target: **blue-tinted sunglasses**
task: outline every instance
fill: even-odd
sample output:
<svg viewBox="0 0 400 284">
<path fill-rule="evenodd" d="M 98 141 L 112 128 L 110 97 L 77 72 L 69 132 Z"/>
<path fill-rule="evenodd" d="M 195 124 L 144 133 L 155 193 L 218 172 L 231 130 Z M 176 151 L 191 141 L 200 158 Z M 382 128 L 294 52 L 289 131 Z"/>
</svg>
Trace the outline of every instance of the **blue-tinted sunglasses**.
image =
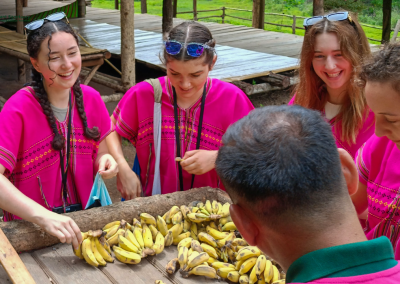
<svg viewBox="0 0 400 284">
<path fill-rule="evenodd" d="M 182 48 L 186 47 L 187 53 L 189 56 L 196 57 L 200 57 L 203 53 L 205 48 L 206 49 L 214 50 L 215 49 L 211 47 L 206 44 L 194 43 L 189 43 L 185 44 L 174 40 L 166 40 L 168 41 L 164 41 L 165 49 L 166 47 L 166 52 L 171 55 L 175 55 L 179 54 Z"/>
<path fill-rule="evenodd" d="M 69 24 L 68 18 L 64 12 L 57 12 L 47 16 L 47 17 L 43 19 L 39 19 L 31 22 L 26 25 L 25 26 L 25 32 L 26 34 L 30 31 L 36 30 L 43 26 L 43 24 L 47 21 L 56 22 L 54 21 L 59 21 L 65 18 L 67 23 Z"/>
<path fill-rule="evenodd" d="M 306 31 L 308 27 L 312 26 L 318 22 L 325 18 L 330 21 L 339 21 L 348 20 L 355 28 L 355 25 L 351 17 L 347 11 L 343 12 L 338 12 L 330 14 L 323 16 L 316 16 L 304 19 L 303 26 L 305 27 Z"/>
</svg>

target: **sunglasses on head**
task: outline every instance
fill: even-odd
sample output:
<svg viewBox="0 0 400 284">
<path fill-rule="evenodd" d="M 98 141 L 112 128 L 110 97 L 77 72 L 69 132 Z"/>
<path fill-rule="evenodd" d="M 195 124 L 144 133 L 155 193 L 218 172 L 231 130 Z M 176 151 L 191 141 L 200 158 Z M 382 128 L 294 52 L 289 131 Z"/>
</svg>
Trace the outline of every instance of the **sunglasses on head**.
<svg viewBox="0 0 400 284">
<path fill-rule="evenodd" d="M 68 18 L 64 12 L 57 12 L 47 16 L 46 18 L 42 19 L 36 20 L 25 25 L 25 34 L 27 35 L 28 32 L 36 30 L 43 26 L 46 21 L 54 22 L 59 21 L 65 18 L 68 24 L 69 24 Z"/>
<path fill-rule="evenodd" d="M 356 29 L 354 22 L 348 12 L 347 11 L 345 12 L 338 12 L 330 14 L 323 16 L 316 16 L 304 19 L 303 26 L 305 27 L 306 31 L 308 27 L 312 26 L 318 22 L 325 18 L 330 21 L 339 21 L 348 20 L 352 26 L 353 25 Z"/>
<path fill-rule="evenodd" d="M 206 44 L 194 43 L 189 43 L 185 44 L 174 40 L 166 40 L 168 41 L 164 41 L 165 48 L 167 53 L 171 55 L 175 55 L 179 54 L 182 48 L 186 46 L 187 53 L 189 56 L 196 57 L 200 57 L 203 53 L 205 49 L 215 50 L 211 47 Z"/>
</svg>

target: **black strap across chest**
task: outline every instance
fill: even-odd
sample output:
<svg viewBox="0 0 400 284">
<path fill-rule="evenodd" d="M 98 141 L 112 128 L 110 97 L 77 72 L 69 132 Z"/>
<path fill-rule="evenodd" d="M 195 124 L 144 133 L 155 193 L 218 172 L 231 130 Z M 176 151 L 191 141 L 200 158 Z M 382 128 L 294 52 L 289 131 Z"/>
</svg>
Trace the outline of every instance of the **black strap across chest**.
<svg viewBox="0 0 400 284">
<path fill-rule="evenodd" d="M 180 157 L 181 153 L 180 133 L 179 126 L 178 114 L 177 97 L 176 92 L 174 87 L 172 87 L 173 91 L 174 101 L 174 113 L 175 127 L 176 149 L 176 153 L 177 157 Z M 206 87 L 207 83 L 205 83 L 203 90 L 202 98 L 201 103 L 201 108 L 199 122 L 197 135 L 196 150 L 198 150 L 200 146 L 202 128 L 204 111 L 205 102 L 206 94 Z M 182 168 L 180 162 L 178 162 L 179 178 L 180 187 L 180 191 L 183 191 L 183 185 Z M 193 173 L 192 177 L 191 186 L 190 188 L 193 188 L 194 180 L 195 176 Z"/>
</svg>

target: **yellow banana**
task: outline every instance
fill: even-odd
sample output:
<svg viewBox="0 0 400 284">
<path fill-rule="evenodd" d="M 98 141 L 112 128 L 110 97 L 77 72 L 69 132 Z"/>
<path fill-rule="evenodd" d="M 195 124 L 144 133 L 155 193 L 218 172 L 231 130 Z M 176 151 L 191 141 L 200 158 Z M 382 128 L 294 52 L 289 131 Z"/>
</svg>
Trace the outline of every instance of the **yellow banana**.
<svg viewBox="0 0 400 284">
<path fill-rule="evenodd" d="M 82 254 L 82 244 L 80 244 L 77 250 L 73 247 L 72 246 L 74 254 L 79 258 L 83 260 L 84 258 Z M 88 232 L 82 233 L 81 231 L 82 238 L 82 242 L 87 238 L 88 234 Z"/>
<path fill-rule="evenodd" d="M 194 253 L 190 256 L 188 260 L 187 265 L 183 270 L 189 270 L 207 261 L 209 257 L 209 255 L 205 252 L 203 252 L 194 257 L 192 257 Z"/>
<path fill-rule="evenodd" d="M 236 226 L 233 222 L 230 222 L 226 223 L 224 226 L 223 224 L 222 231 L 228 231 L 237 230 Z"/>
<path fill-rule="evenodd" d="M 111 255 L 111 248 L 108 242 L 105 238 L 103 234 L 99 239 L 100 244 L 105 248 L 107 252 Z"/>
<path fill-rule="evenodd" d="M 172 223 L 176 225 L 177 224 L 181 223 L 183 218 L 182 212 L 180 211 L 176 213 L 172 218 Z"/>
<path fill-rule="evenodd" d="M 136 239 L 134 235 L 131 230 L 126 230 L 126 231 L 124 235 L 125 238 L 135 246 L 139 249 L 141 249 L 141 247 L 139 243 Z"/>
<path fill-rule="evenodd" d="M 253 268 L 257 260 L 257 257 L 251 257 L 253 258 L 246 259 L 241 266 L 239 272 L 241 274 L 247 273 L 251 269 Z"/>
<path fill-rule="evenodd" d="M 142 232 L 143 232 L 142 229 L 137 226 L 135 226 L 133 230 L 133 233 L 135 238 L 139 244 L 142 249 L 145 247 L 144 244 L 144 242 Z"/>
<path fill-rule="evenodd" d="M 177 269 L 177 265 L 179 262 L 178 263 L 178 258 L 173 258 L 175 259 L 170 260 L 166 266 L 166 270 L 168 274 L 172 274 L 175 273 L 176 269 Z"/>
<path fill-rule="evenodd" d="M 244 239 L 240 238 L 236 238 L 232 241 L 232 245 L 235 246 L 248 246 L 248 244 Z"/>
<path fill-rule="evenodd" d="M 173 206 L 170 210 L 166 217 L 166 222 L 167 224 L 171 223 L 172 220 L 171 220 L 174 215 L 180 210 L 178 206 Z"/>
<path fill-rule="evenodd" d="M 165 238 L 166 235 L 168 230 L 167 225 L 165 221 L 162 217 L 158 216 L 157 217 L 157 228 Z"/>
<path fill-rule="evenodd" d="M 164 246 L 166 247 L 172 245 L 173 242 L 172 231 L 168 231 L 167 235 L 165 237 L 165 241 Z"/>
<path fill-rule="evenodd" d="M 202 226 L 204 225 L 200 223 L 197 223 L 197 225 L 198 229 L 197 227 L 198 234 L 202 232 L 205 232 L 206 234 L 206 228 Z"/>
<path fill-rule="evenodd" d="M 170 210 L 169 210 L 161 217 L 165 220 L 163 221 L 166 221 L 166 219 L 170 212 Z"/>
<path fill-rule="evenodd" d="M 215 222 L 213 221 L 212 220 L 209 224 L 210 227 L 214 229 L 219 231 L 219 230 Z"/>
<path fill-rule="evenodd" d="M 219 240 L 226 238 L 230 234 L 227 232 L 220 232 L 219 230 L 215 229 L 210 226 L 207 226 L 206 228 L 206 232 L 214 238 L 214 239 Z M 212 222 L 212 223 L 216 224 L 213 222 Z"/>
<path fill-rule="evenodd" d="M 272 282 L 276 282 L 276 281 L 280 280 L 280 274 L 278 269 L 275 265 L 271 266 L 273 267 L 273 275 Z"/>
<path fill-rule="evenodd" d="M 199 208 L 199 212 L 204 214 L 205 215 L 210 216 L 211 214 L 203 207 L 204 208 Z"/>
<path fill-rule="evenodd" d="M 181 246 L 184 246 L 188 248 L 189 249 L 191 245 L 191 243 L 193 239 L 190 237 L 183 239 L 178 243 L 177 248 L 179 250 Z"/>
<path fill-rule="evenodd" d="M 141 249 L 140 249 L 137 247 L 131 242 L 126 238 L 124 236 L 120 235 L 118 240 L 119 246 L 120 247 L 125 250 L 128 251 L 133 252 L 139 254 L 141 253 Z"/>
<path fill-rule="evenodd" d="M 257 277 L 256 272 L 256 264 L 252 269 L 250 274 L 249 275 L 249 282 L 250 284 L 254 284 L 258 282 L 258 278 L 259 279 L 261 278 Z"/>
<path fill-rule="evenodd" d="M 278 280 L 271 283 L 273 284 L 285 284 L 286 282 L 286 280 L 284 279 L 280 279 L 282 280 Z"/>
<path fill-rule="evenodd" d="M 209 256 L 217 259 L 218 257 L 217 253 L 214 247 L 211 246 L 205 243 L 203 243 L 201 244 L 201 248 L 202 248 L 204 252 L 206 252 Z"/>
<path fill-rule="evenodd" d="M 266 284 L 264 277 L 261 277 L 260 280 L 258 280 L 257 284 Z"/>
<path fill-rule="evenodd" d="M 99 264 L 96 259 L 91 248 L 91 242 L 90 238 L 86 238 L 82 243 L 82 254 L 84 258 L 87 263 L 93 266 L 98 267 Z"/>
<path fill-rule="evenodd" d="M 190 230 L 192 222 L 188 219 L 184 219 L 183 224 L 183 232 L 190 232 Z"/>
<path fill-rule="evenodd" d="M 183 233 L 181 234 L 177 237 L 173 239 L 173 243 L 174 245 L 178 245 L 180 242 L 182 240 L 190 237 L 190 232 L 185 232 L 187 233 Z"/>
<path fill-rule="evenodd" d="M 164 284 L 166 283 L 161 280 L 155 280 L 155 284 Z"/>
<path fill-rule="evenodd" d="M 217 269 L 222 268 L 233 268 L 231 269 L 236 270 L 235 266 L 233 264 L 227 263 L 217 261 L 212 263 L 211 262 L 211 267 L 212 267 L 217 270 Z"/>
<path fill-rule="evenodd" d="M 234 283 L 238 283 L 239 281 L 239 279 L 240 275 L 238 271 L 232 271 L 228 273 L 227 278 L 229 280 Z"/>
<path fill-rule="evenodd" d="M 111 228 L 111 227 L 118 226 L 119 226 L 121 222 L 119 221 L 113 221 L 115 222 L 111 222 L 104 226 L 102 229 L 104 231 Z"/>
<path fill-rule="evenodd" d="M 208 265 L 211 265 L 215 262 L 220 262 L 218 260 L 212 257 L 208 257 L 210 258 L 207 260 Z"/>
<path fill-rule="evenodd" d="M 232 221 L 230 214 L 229 216 L 220 218 L 219 221 L 219 225 L 220 223 L 221 227 L 227 223 L 229 222 L 233 222 Z"/>
<path fill-rule="evenodd" d="M 118 230 L 120 229 L 120 225 L 116 225 L 108 229 L 107 234 L 105 236 L 106 239 L 108 239 L 115 235 Z"/>
<path fill-rule="evenodd" d="M 106 262 L 103 258 L 99 251 L 98 251 L 93 237 L 90 237 L 91 251 L 92 249 L 93 254 L 95 257 L 99 265 L 104 266 L 106 266 L 107 263 Z"/>
<path fill-rule="evenodd" d="M 213 212 L 212 205 L 210 201 L 211 200 L 207 200 L 204 207 L 209 213 L 210 214 L 214 213 Z"/>
<path fill-rule="evenodd" d="M 123 229 L 119 229 L 116 234 L 115 234 L 110 238 L 107 240 L 109 244 L 111 247 L 118 244 L 119 235 L 121 235 L 125 234 L 125 230 Z"/>
<path fill-rule="evenodd" d="M 235 237 L 235 233 L 233 232 L 232 232 L 227 235 L 229 236 L 227 236 L 223 239 L 217 240 L 216 242 L 218 246 L 219 247 L 221 248 L 225 246 L 225 245 L 230 246 L 231 243 Z"/>
<path fill-rule="evenodd" d="M 206 233 L 202 232 L 198 234 L 198 238 L 200 242 L 201 241 L 206 243 L 210 245 L 215 248 L 218 246 L 214 238 L 208 234 Z"/>
<path fill-rule="evenodd" d="M 196 251 L 200 253 L 204 251 L 200 244 L 200 242 L 196 240 L 192 240 L 191 243 L 191 249 L 194 251 Z M 216 256 L 215 258 L 217 258 Z"/>
<path fill-rule="evenodd" d="M 210 216 L 206 215 L 202 213 L 191 213 L 186 216 L 190 219 L 189 220 L 195 223 L 199 223 L 207 221 L 211 221 Z"/>
<path fill-rule="evenodd" d="M 238 252 L 236 259 L 237 260 L 247 259 L 252 257 L 256 257 L 260 256 L 261 252 L 257 247 L 253 246 L 248 246 L 250 247 L 246 247 Z"/>
<path fill-rule="evenodd" d="M 141 259 L 141 257 L 140 255 L 133 252 L 130 252 L 123 249 L 119 247 L 115 246 L 113 246 L 113 250 L 116 257 L 119 261 L 128 264 L 136 264 L 140 263 Z"/>
<path fill-rule="evenodd" d="M 212 203 L 212 212 L 213 214 L 217 214 L 219 210 L 219 205 L 217 201 L 215 200 L 213 200 Z"/>
<path fill-rule="evenodd" d="M 155 226 L 151 225 L 148 225 L 149 228 L 151 232 L 153 241 L 155 241 L 158 231 Z"/>
<path fill-rule="evenodd" d="M 141 228 L 141 224 L 140 221 L 135 218 L 134 217 L 132 224 L 133 227 L 137 225 Z"/>
<path fill-rule="evenodd" d="M 183 229 L 183 225 L 184 224 L 180 223 L 178 224 L 177 224 L 170 228 L 169 231 L 173 232 L 172 233 L 173 238 L 176 238 L 177 237 L 182 233 Z"/>
<path fill-rule="evenodd" d="M 190 209 L 186 206 L 184 205 L 183 204 L 180 208 L 180 209 L 182 213 L 183 218 L 186 220 L 187 220 L 187 214 L 191 213 Z"/>
<path fill-rule="evenodd" d="M 221 252 L 221 256 L 222 260 L 226 263 L 228 262 L 228 256 L 226 250 L 222 250 Z"/>
<path fill-rule="evenodd" d="M 263 272 L 264 272 L 266 265 L 266 257 L 264 255 L 260 255 L 257 259 L 257 261 L 254 267 L 255 272 L 257 279 L 260 279 L 261 276 L 263 276 Z"/>
<path fill-rule="evenodd" d="M 98 238 L 94 238 L 94 240 L 93 240 L 98 252 L 99 252 L 104 260 L 108 262 L 114 262 L 114 258 L 111 256 L 100 242 Z"/>
<path fill-rule="evenodd" d="M 174 225 L 172 222 L 168 224 L 167 223 L 167 228 L 168 230 L 172 228 Z"/>
<path fill-rule="evenodd" d="M 237 271 L 234 268 L 230 267 L 223 267 L 218 269 L 217 270 L 217 274 L 221 277 L 225 279 L 227 279 L 228 273 L 232 271 Z"/>
<path fill-rule="evenodd" d="M 154 250 L 156 254 L 160 254 L 164 249 L 165 241 L 164 236 L 159 232 L 158 232 L 153 246 L 153 250 Z"/>
<path fill-rule="evenodd" d="M 236 269 L 238 271 L 239 271 L 241 266 L 245 260 L 242 260 L 238 261 L 235 263 Z"/>
<path fill-rule="evenodd" d="M 203 276 L 214 279 L 219 279 L 215 270 L 215 269 L 207 265 L 200 265 L 195 267 L 186 274 L 189 275 L 196 275 Z M 188 277 L 183 274 L 182 276 L 186 277 Z"/>
<path fill-rule="evenodd" d="M 143 224 L 142 233 L 142 235 L 145 249 L 146 248 L 150 248 L 150 250 L 153 246 L 154 245 L 153 240 L 152 234 L 150 230 L 147 225 L 148 224 Z"/>
<path fill-rule="evenodd" d="M 188 248 L 184 246 L 182 246 L 179 250 L 178 257 L 178 261 L 179 263 L 181 268 L 185 268 L 186 265 L 188 261 Z"/>
<path fill-rule="evenodd" d="M 226 250 L 226 252 L 230 261 L 232 262 L 236 261 L 236 253 L 229 247 L 227 247 Z"/>
<path fill-rule="evenodd" d="M 228 217 L 230 214 L 230 203 L 226 202 L 228 203 L 225 203 L 222 207 L 222 208 L 219 213 L 219 216 L 220 214 L 222 218 Z"/>
<path fill-rule="evenodd" d="M 157 226 L 156 225 L 156 221 L 154 217 L 147 213 L 141 213 L 140 216 L 141 220 L 145 223 L 149 225 Z"/>
<path fill-rule="evenodd" d="M 247 274 L 244 274 L 240 276 L 239 279 L 239 283 L 242 284 L 249 284 L 249 278 Z"/>
<path fill-rule="evenodd" d="M 273 266 L 270 260 L 266 260 L 266 263 L 264 271 L 264 278 L 267 283 L 270 283 L 274 275 L 274 273 Z"/>
<path fill-rule="evenodd" d="M 199 210 L 199 208 L 195 206 L 194 208 L 193 206 L 191 212 L 193 213 L 197 213 Z"/>
</svg>

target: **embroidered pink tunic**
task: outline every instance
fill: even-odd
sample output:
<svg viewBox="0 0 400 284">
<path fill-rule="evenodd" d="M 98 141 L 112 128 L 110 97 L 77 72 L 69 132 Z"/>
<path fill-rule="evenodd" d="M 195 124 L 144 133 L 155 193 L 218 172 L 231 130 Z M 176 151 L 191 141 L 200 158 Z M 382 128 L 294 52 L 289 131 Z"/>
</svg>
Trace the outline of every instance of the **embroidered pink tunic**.
<svg viewBox="0 0 400 284">
<path fill-rule="evenodd" d="M 24 194 L 50 210 L 55 207 L 62 206 L 61 189 L 61 175 L 60 152 L 53 149 L 51 145 L 54 135 L 39 103 L 32 93 L 35 92 L 30 88 L 23 88 L 16 93 L 8 100 L 0 114 L 0 162 L 6 169 L 5 176 Z M 81 85 L 88 126 L 90 127 L 97 126 L 101 134 L 101 139 L 97 142 L 87 139 L 84 135 L 83 123 L 76 108 L 72 89 L 72 123 L 70 159 L 67 183 L 69 204 L 81 203 L 85 207 L 90 194 L 96 171 L 94 167 L 100 142 L 112 131 L 112 125 L 105 105 L 97 91 L 90 87 Z M 60 133 L 66 138 L 69 113 L 64 122 L 56 122 Z M 4 211 L 4 220 L 7 221 L 20 218 Z M 43 187 L 43 197 L 39 186 Z"/>
<path fill-rule="evenodd" d="M 122 136 L 126 138 L 136 147 L 141 173 L 140 178 L 145 196 L 151 196 L 154 176 L 155 160 L 153 140 L 153 122 L 154 94 L 152 86 L 146 82 L 142 82 L 131 88 L 124 96 L 113 113 L 116 123 L 116 131 Z M 201 138 L 200 149 L 207 150 L 218 150 L 221 144 L 221 138 L 230 125 L 246 115 L 254 108 L 245 94 L 239 89 L 233 85 L 216 79 L 208 79 Z M 176 152 L 174 115 L 172 86 L 166 76 L 159 78 L 163 91 L 161 105 L 162 118 L 160 167 L 160 173 L 162 194 L 180 191 L 178 165 L 175 160 Z M 183 157 L 185 152 L 196 149 L 197 134 L 200 112 L 201 98 L 189 109 L 185 110 L 179 108 L 178 112 L 181 137 L 181 152 L 178 156 Z M 193 188 L 208 186 L 223 188 L 215 170 L 211 171 L 204 174 L 195 176 Z M 182 169 L 184 190 L 190 189 L 192 175 Z"/>
<path fill-rule="evenodd" d="M 400 247 L 399 242 L 400 222 L 400 214 L 399 205 L 400 201 L 395 199 L 400 197 L 400 151 L 393 142 L 386 137 L 378 137 L 374 134 L 359 150 L 356 159 L 360 182 L 367 186 L 368 208 L 368 217 L 365 232 L 368 239 L 376 238 L 383 235 L 388 237 L 394 247 L 395 259 L 400 261 Z"/>
<path fill-rule="evenodd" d="M 342 135 L 341 134 L 341 129 L 342 129 L 340 120 L 339 123 L 335 117 L 329 120 L 327 120 L 330 124 L 332 128 L 332 133 L 335 139 L 337 147 L 345 150 L 354 158 L 356 154 L 358 149 L 373 135 L 375 129 L 374 114 L 372 111 L 369 111 L 368 116 L 365 121 L 356 138 L 356 144 L 349 143 L 341 139 Z M 294 95 L 288 104 L 293 106 L 295 97 Z M 324 112 L 323 113 L 324 116 Z"/>
</svg>

